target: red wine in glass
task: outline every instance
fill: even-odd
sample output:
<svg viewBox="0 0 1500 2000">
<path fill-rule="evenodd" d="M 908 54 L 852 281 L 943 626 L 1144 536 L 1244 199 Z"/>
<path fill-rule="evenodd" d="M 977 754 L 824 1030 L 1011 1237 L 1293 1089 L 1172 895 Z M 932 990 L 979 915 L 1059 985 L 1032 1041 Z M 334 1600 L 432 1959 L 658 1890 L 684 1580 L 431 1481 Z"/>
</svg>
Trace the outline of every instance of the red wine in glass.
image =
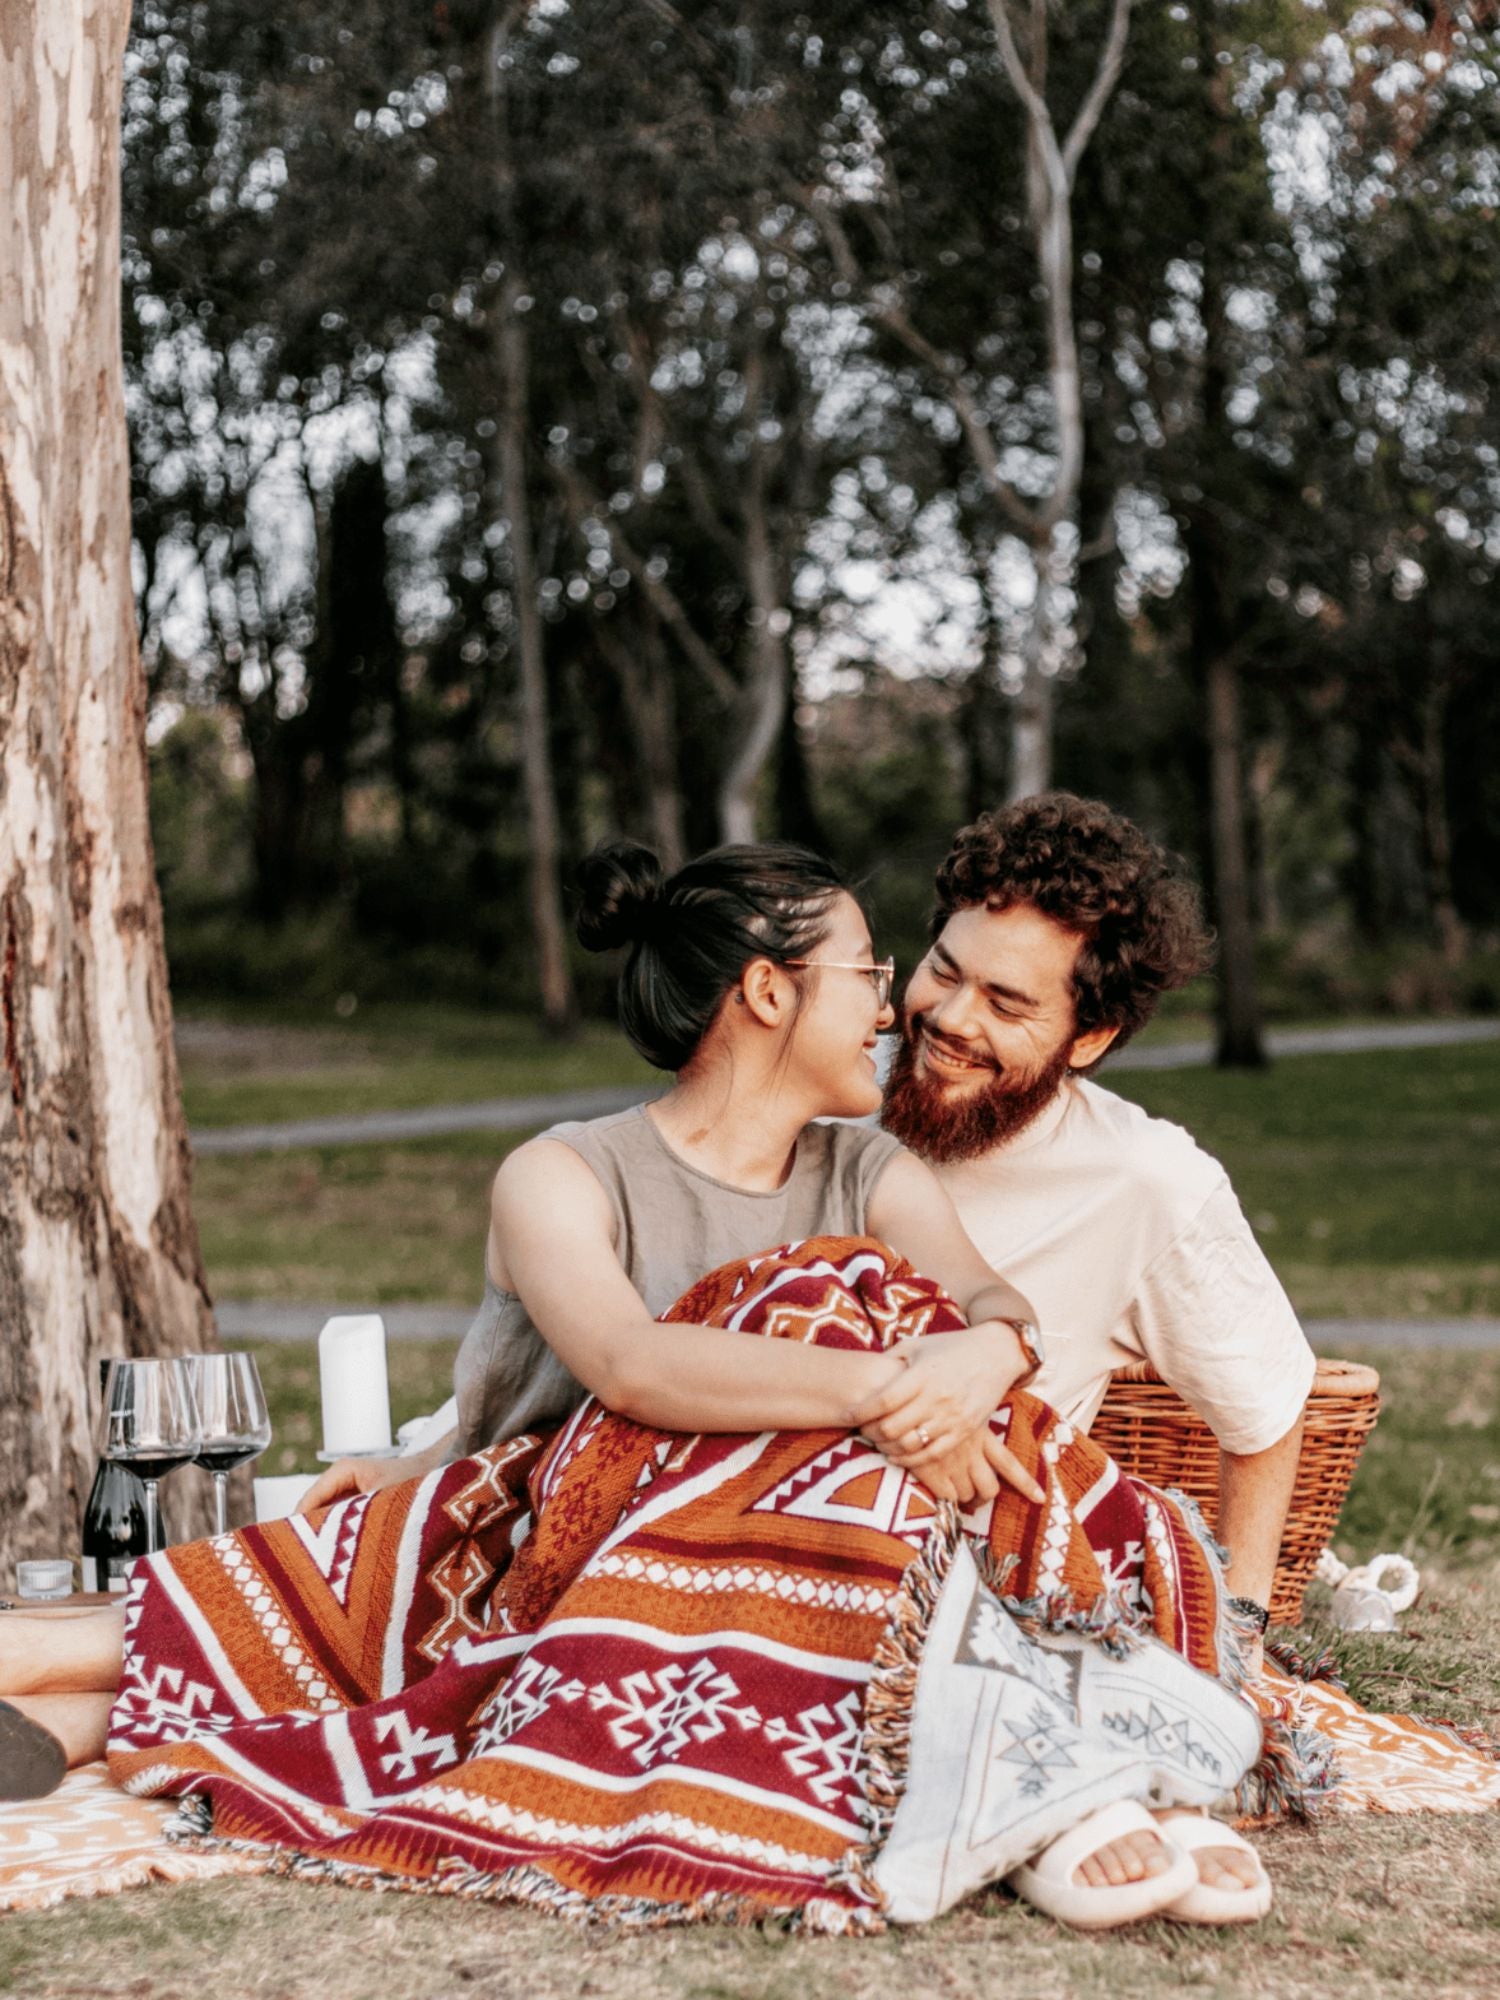
<svg viewBox="0 0 1500 2000">
<path fill-rule="evenodd" d="M 199 1421 L 191 1378 L 182 1360 L 175 1358 L 110 1361 L 105 1381 L 99 1437 L 101 1455 L 126 1467 L 139 1478 L 145 1491 L 148 1553 L 155 1553 L 163 1546 L 157 1490 L 159 1479 L 196 1457 L 199 1444 Z"/>
<path fill-rule="evenodd" d="M 214 1479 L 216 1533 L 227 1531 L 227 1480 L 231 1469 L 260 1455 L 271 1442 L 271 1426 L 255 1360 L 252 1354 L 240 1351 L 187 1357 L 200 1419 L 197 1460 Z"/>
<path fill-rule="evenodd" d="M 112 1458 L 144 1483 L 157 1481 L 186 1464 L 194 1461 L 197 1455 L 193 1450 L 161 1450 L 142 1449 L 117 1451 L 111 1454 Z"/>
<path fill-rule="evenodd" d="M 257 1458 L 266 1448 L 266 1442 L 257 1437 L 215 1439 L 205 1443 L 196 1455 L 196 1463 L 214 1476 L 226 1476 L 238 1466 Z"/>
</svg>

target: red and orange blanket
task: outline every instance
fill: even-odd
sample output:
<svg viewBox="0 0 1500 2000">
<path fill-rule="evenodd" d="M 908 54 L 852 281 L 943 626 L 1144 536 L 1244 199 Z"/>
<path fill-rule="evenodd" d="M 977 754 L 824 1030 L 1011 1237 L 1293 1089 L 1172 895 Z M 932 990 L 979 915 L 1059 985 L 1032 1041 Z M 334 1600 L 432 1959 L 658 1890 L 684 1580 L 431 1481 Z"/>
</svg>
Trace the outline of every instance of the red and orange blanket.
<svg viewBox="0 0 1500 2000">
<path fill-rule="evenodd" d="M 519 1438 L 380 1496 L 176 1549 L 137 1567 L 127 1604 L 125 1674 L 111 1725 L 110 1772 L 128 1791 L 192 1800 L 185 1825 L 220 1851 L 247 1851 L 288 1872 L 524 1899 L 636 1921 L 779 1914 L 834 1931 L 935 1912 L 989 1874 L 1002 1873 L 1091 1807 L 1121 1795 L 1211 1802 L 1242 1785 L 1292 1805 L 1327 1777 L 1237 1696 L 1237 1648 L 1211 1543 L 1180 1503 L 1131 1479 L 1048 1407 L 1022 1393 L 995 1421 L 1047 1494 L 1039 1507 L 1010 1492 L 965 1518 L 846 1431 L 691 1437 L 655 1432 L 589 1403 L 552 1439 Z M 668 1317 L 836 1346 L 877 1348 L 963 1323 L 951 1301 L 877 1242 L 818 1239 L 713 1272 Z"/>
</svg>

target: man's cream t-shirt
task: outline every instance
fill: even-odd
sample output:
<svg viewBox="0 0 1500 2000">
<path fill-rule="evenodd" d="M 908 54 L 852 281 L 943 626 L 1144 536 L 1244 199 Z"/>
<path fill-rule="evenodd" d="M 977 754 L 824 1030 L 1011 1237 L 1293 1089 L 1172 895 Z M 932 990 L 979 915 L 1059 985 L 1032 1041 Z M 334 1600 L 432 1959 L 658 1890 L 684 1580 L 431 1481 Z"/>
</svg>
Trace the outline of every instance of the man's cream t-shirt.
<svg viewBox="0 0 1500 2000">
<path fill-rule="evenodd" d="M 1255 1240 L 1222 1167 L 1180 1129 L 1086 1079 L 1071 1079 L 1030 1128 L 982 1159 L 937 1168 L 969 1235 L 989 1263 L 1028 1295 L 1037 1311 L 1045 1360 L 1032 1389 L 1084 1430 L 1093 1422 L 1114 1368 L 1146 1358 L 1206 1420 L 1225 1449 L 1242 1456 L 1270 1447 L 1296 1422 L 1311 1386 L 1316 1363 L 1288 1299 Z"/>
</svg>

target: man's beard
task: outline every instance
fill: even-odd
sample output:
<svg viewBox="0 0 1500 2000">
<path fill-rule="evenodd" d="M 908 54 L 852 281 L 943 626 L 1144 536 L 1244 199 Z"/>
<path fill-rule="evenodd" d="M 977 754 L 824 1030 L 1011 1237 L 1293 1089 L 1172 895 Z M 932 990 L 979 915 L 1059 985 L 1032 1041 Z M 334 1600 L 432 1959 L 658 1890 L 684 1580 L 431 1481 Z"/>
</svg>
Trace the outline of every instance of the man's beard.
<svg viewBox="0 0 1500 2000">
<path fill-rule="evenodd" d="M 963 1088 L 917 1071 L 916 1050 L 924 1029 L 921 1016 L 905 1021 L 886 1087 L 881 1117 L 881 1126 L 917 1155 L 934 1164 L 950 1164 L 975 1159 L 1010 1140 L 1030 1125 L 1052 1099 L 1070 1070 L 1066 1041 L 1037 1070 L 1017 1073 L 996 1071 L 990 1081 Z"/>
</svg>

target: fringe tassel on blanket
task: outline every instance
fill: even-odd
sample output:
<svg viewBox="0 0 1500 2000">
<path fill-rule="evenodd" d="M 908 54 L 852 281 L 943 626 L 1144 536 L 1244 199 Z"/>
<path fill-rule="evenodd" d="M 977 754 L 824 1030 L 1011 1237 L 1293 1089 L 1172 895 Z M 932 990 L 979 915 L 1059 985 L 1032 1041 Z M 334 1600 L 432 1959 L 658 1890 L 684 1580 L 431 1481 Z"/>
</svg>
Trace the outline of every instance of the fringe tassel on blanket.
<svg viewBox="0 0 1500 2000">
<path fill-rule="evenodd" d="M 962 1533 L 955 1505 L 944 1501 L 918 1555 L 907 1567 L 872 1661 L 872 1676 L 866 1688 L 862 1741 L 864 1845 L 852 1851 L 829 1878 L 829 1884 L 883 1907 L 884 1897 L 869 1872 L 887 1838 L 909 1780 L 911 1735 L 917 1688 L 927 1636 Z"/>
<path fill-rule="evenodd" d="M 183 1798 L 178 1814 L 165 1830 L 168 1841 L 197 1851 L 244 1857 L 260 1864 L 254 1872 L 298 1883 L 356 1888 L 378 1894 L 403 1892 L 529 1906 L 583 1927 L 602 1926 L 642 1931 L 710 1921 L 741 1928 L 777 1925 L 789 1932 L 831 1936 L 880 1935 L 888 1928 L 877 1908 L 851 1910 L 826 1897 L 815 1897 L 800 1905 L 773 1906 L 755 1897 L 709 1894 L 695 1900 L 667 1902 L 645 1897 L 593 1895 L 566 1887 L 541 1868 L 528 1864 L 497 1872 L 480 1871 L 457 1861 L 441 1863 L 431 1876 L 416 1877 L 213 1833 L 211 1803 L 200 1793 Z M 869 1893 L 879 1903 L 879 1890 L 869 1883 Z"/>
<path fill-rule="evenodd" d="M 1334 1743 L 1315 1729 L 1266 1710 L 1264 1701 L 1254 1700 L 1252 1662 L 1259 1632 L 1255 1622 L 1234 1608 L 1224 1580 L 1230 1552 L 1212 1533 L 1196 1499 L 1177 1489 L 1169 1489 L 1169 1496 L 1181 1510 L 1191 1531 L 1211 1558 L 1219 1602 L 1217 1638 L 1224 1684 L 1251 1701 L 1262 1714 L 1262 1755 L 1235 1792 L 1234 1804 L 1237 1815 L 1252 1819 L 1309 1821 L 1330 1798 L 1340 1779 Z"/>
</svg>

